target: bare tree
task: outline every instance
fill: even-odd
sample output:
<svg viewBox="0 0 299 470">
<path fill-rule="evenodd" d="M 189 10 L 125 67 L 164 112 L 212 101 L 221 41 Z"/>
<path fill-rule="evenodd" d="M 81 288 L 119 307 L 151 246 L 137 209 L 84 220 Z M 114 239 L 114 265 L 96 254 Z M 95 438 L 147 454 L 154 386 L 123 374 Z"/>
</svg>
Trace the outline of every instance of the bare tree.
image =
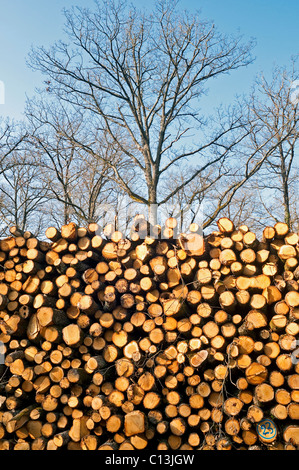
<svg viewBox="0 0 299 470">
<path fill-rule="evenodd" d="M 67 223 L 74 220 L 80 223 L 99 222 L 108 210 L 107 205 L 115 205 L 120 192 L 113 180 L 114 175 L 108 162 L 114 163 L 119 157 L 111 146 L 98 142 L 93 149 L 103 158 L 95 158 L 80 145 L 76 144 L 76 139 L 85 140 L 85 135 L 88 130 L 89 122 L 84 120 L 84 115 L 71 109 L 63 102 L 54 102 L 43 98 L 27 101 L 26 114 L 30 124 L 30 137 L 31 145 L 34 150 L 35 163 L 40 169 L 40 175 L 48 189 L 48 207 L 52 217 L 61 223 Z"/>
<path fill-rule="evenodd" d="M 299 225 L 298 214 L 299 210 L 298 201 L 299 192 L 298 181 L 299 174 L 298 159 L 298 121 L 299 87 L 297 59 L 292 59 L 290 67 L 279 67 L 274 69 L 272 76 L 268 79 L 263 75 L 258 76 L 254 84 L 252 92 L 247 99 L 243 101 L 243 107 L 247 106 L 248 112 L 248 136 L 238 148 L 238 158 L 245 163 L 243 170 L 244 175 L 248 174 L 249 168 L 254 170 L 241 187 L 238 182 L 243 181 L 238 169 L 235 177 L 231 170 L 229 174 L 236 182 L 237 192 L 232 191 L 233 182 L 229 186 L 223 177 L 208 195 L 216 201 L 215 206 L 220 207 L 224 192 L 223 183 L 229 187 L 226 200 L 228 204 L 223 204 L 219 214 L 230 217 L 236 224 L 245 223 L 259 234 L 265 226 L 284 220 L 294 230 L 298 230 Z"/>
<path fill-rule="evenodd" d="M 24 122 L 17 122 L 7 119 L 0 119 L 0 214 L 1 234 L 3 235 L 8 233 L 9 226 L 13 224 L 22 229 L 28 222 L 29 216 L 34 210 L 35 204 L 38 203 L 37 188 L 33 188 L 33 175 L 35 171 L 29 157 L 27 159 L 28 131 Z M 37 187 L 39 182 L 36 182 Z"/>
<path fill-rule="evenodd" d="M 290 69 L 280 67 L 275 69 L 269 81 L 263 74 L 256 81 L 255 86 L 248 105 L 251 111 L 251 118 L 256 124 L 256 131 L 250 134 L 250 146 L 253 151 L 259 147 L 261 141 L 267 141 L 268 145 L 259 150 L 260 156 L 264 156 L 270 146 L 274 147 L 267 157 L 262 170 L 255 182 L 256 188 L 261 196 L 260 204 L 264 210 L 265 214 L 271 215 L 273 221 L 283 220 L 292 227 L 296 220 L 295 215 L 298 211 L 298 182 L 299 170 L 298 159 L 299 137 L 299 97 L 298 93 L 299 85 L 299 77 L 298 60 L 292 59 Z"/>
<path fill-rule="evenodd" d="M 17 123 L 8 119 L 5 120 L 0 118 L 0 175 L 5 171 L 11 168 L 17 164 L 17 160 L 15 156 L 18 152 L 22 152 L 26 146 L 26 142 L 28 135 L 26 127 L 23 123 Z M 9 158 L 12 156 L 13 154 L 13 158 Z"/>
<path fill-rule="evenodd" d="M 174 186 L 166 193 L 160 189 L 164 182 L 180 163 L 193 161 L 194 165 L 183 185 L 187 185 L 211 167 L 220 164 L 229 157 L 230 152 L 245 135 L 242 119 L 238 113 L 232 112 L 216 129 L 208 119 L 199 115 L 200 100 L 211 80 L 251 63 L 252 43 L 243 44 L 240 37 L 232 38 L 220 33 L 213 23 L 203 20 L 199 13 L 180 11 L 175 1 L 159 0 L 152 13 L 128 9 L 126 1 L 101 3 L 97 2 L 94 11 L 78 8 L 65 12 L 67 32 L 71 43 L 58 42 L 49 50 L 43 47 L 33 50 L 30 56 L 30 66 L 46 75 L 48 91 L 78 109 L 83 110 L 94 131 L 90 139 L 83 142 L 74 134 L 73 140 L 99 159 L 94 146 L 104 136 L 106 141 L 130 161 L 136 176 L 142 179 L 143 185 L 131 184 L 127 177 L 127 169 L 122 167 L 100 155 L 109 165 L 119 186 L 134 200 L 149 206 L 166 204 L 183 186 Z"/>
<path fill-rule="evenodd" d="M 25 151 L 21 154 L 13 151 L 10 155 L 10 164 L 3 172 L 0 178 L 0 219 L 1 223 L 0 228 L 2 235 L 8 235 L 10 226 L 15 225 L 22 230 L 29 230 L 37 235 L 41 233 L 47 218 L 44 208 L 47 198 L 48 189 L 40 177 L 40 173 L 39 168 L 35 165 L 30 153 Z"/>
<path fill-rule="evenodd" d="M 189 174 L 192 173 L 193 168 L 189 166 L 182 167 L 174 173 L 169 175 L 168 181 L 165 181 L 165 193 L 169 192 L 175 187 L 180 188 L 163 206 L 160 212 L 164 219 L 168 217 L 175 217 L 178 221 L 178 227 L 181 232 L 187 231 L 190 224 L 195 222 L 199 224 L 201 228 L 205 228 L 205 223 L 209 213 L 209 207 L 208 200 L 214 196 L 216 186 L 225 178 L 221 170 L 221 164 L 216 167 L 211 167 L 197 176 L 189 185 L 184 184 L 187 179 Z"/>
</svg>

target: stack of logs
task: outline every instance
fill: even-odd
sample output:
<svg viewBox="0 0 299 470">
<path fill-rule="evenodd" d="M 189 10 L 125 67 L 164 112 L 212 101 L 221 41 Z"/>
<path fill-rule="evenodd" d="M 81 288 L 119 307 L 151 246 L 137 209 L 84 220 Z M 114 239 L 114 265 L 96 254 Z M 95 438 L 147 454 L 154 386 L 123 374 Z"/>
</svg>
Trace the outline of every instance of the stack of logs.
<svg viewBox="0 0 299 470">
<path fill-rule="evenodd" d="M 86 229 L 70 222 L 60 228 L 50 227 L 46 230 L 47 241 L 39 240 L 30 233 L 11 227 L 11 236 L 0 241 L 0 340 L 2 364 L 0 368 L 0 450 L 196 450 L 299 449 L 299 368 L 297 356 L 299 325 L 299 237 L 284 223 L 266 227 L 260 239 L 245 224 L 236 228 L 230 219 L 223 217 L 217 221 L 218 229 L 203 238 L 196 223 L 191 224 L 188 233 L 178 234 L 176 219 L 168 218 L 164 226 L 151 226 L 140 216 L 126 237 L 111 224 L 102 229 L 92 222 Z M 258 432 L 258 425 L 266 418 L 270 419 L 276 430 L 272 439 Z"/>
</svg>

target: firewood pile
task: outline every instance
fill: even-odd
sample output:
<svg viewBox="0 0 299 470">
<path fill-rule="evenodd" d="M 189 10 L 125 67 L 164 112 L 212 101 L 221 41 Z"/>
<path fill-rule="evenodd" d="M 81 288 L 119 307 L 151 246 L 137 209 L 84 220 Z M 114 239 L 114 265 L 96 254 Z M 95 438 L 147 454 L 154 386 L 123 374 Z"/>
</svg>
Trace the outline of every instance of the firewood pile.
<svg viewBox="0 0 299 470">
<path fill-rule="evenodd" d="M 125 236 L 110 223 L 102 229 L 92 222 L 86 229 L 71 222 L 58 228 L 50 227 L 45 232 L 48 241 L 39 240 L 30 233 L 11 227 L 9 237 L 0 241 L 0 344 L 1 348 L 0 383 L 0 450 L 204 450 L 299 449 L 299 342 L 299 236 L 284 223 L 266 227 L 260 239 L 245 225 L 236 228 L 230 219 L 223 217 L 217 221 L 218 229 L 203 237 L 197 224 L 191 224 L 187 233 L 177 233 L 177 221 L 170 217 L 163 226 L 151 226 L 141 217 L 133 224 L 130 234 Z"/>
</svg>

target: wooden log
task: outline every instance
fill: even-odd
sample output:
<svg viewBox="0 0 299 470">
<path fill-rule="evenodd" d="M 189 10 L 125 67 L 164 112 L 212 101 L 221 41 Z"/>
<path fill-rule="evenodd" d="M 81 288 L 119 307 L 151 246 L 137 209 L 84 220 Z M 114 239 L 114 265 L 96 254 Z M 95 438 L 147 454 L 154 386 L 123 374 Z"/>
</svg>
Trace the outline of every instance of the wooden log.
<svg viewBox="0 0 299 470">
<path fill-rule="evenodd" d="M 135 435 L 139 434 L 143 434 L 145 430 L 145 414 L 138 410 L 135 410 L 125 415 L 124 424 L 124 429 L 125 435 L 129 437 Z"/>
<path fill-rule="evenodd" d="M 217 224 L 218 228 L 221 233 L 229 234 L 233 232 L 235 228 L 234 225 L 234 224 L 229 218 L 225 217 L 221 217 L 217 222 Z"/>
<path fill-rule="evenodd" d="M 74 346 L 78 345 L 81 341 L 83 336 L 82 330 L 80 328 L 77 324 L 69 324 L 63 328 L 62 333 L 64 342 L 69 346 Z"/>
<path fill-rule="evenodd" d="M 299 426 L 295 425 L 289 425 L 284 428 L 283 434 L 283 438 L 286 443 L 291 443 L 296 446 L 298 446 L 299 444 Z"/>
</svg>

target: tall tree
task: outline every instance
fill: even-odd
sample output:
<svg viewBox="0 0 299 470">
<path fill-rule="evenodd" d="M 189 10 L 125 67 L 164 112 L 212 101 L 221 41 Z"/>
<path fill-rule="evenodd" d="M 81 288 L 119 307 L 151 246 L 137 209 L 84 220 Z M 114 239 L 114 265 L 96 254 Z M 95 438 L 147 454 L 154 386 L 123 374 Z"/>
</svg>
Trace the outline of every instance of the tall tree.
<svg viewBox="0 0 299 470">
<path fill-rule="evenodd" d="M 28 135 L 28 132 L 25 124 L 21 122 L 17 123 L 8 119 L 5 120 L 0 117 L 0 176 L 7 170 L 18 164 L 17 160 L 15 157 L 18 152 L 22 152 L 26 147 L 26 143 Z"/>
<path fill-rule="evenodd" d="M 134 200 L 152 207 L 166 203 L 182 189 L 181 185 L 171 187 L 167 193 L 160 190 L 170 173 L 185 162 L 193 162 L 192 169 L 183 184 L 188 185 L 210 168 L 221 164 L 230 156 L 230 152 L 246 134 L 240 114 L 233 111 L 215 128 L 206 116 L 200 116 L 200 100 L 211 80 L 251 63 L 252 43 L 244 44 L 240 37 L 230 37 L 219 32 L 213 23 L 204 20 L 198 12 L 190 13 L 179 9 L 175 1 L 159 0 L 151 13 L 133 8 L 129 9 L 126 1 L 115 2 L 110 0 L 104 4 L 97 2 L 94 10 L 75 8 L 65 13 L 69 44 L 61 41 L 48 50 L 43 47 L 34 49 L 30 56 L 30 66 L 46 75 L 48 91 L 78 109 L 84 110 L 85 116 L 94 132 L 89 140 L 80 141 L 77 135 L 73 135 L 74 140 L 97 158 L 105 159 L 104 155 L 99 156 L 94 145 L 104 135 L 106 141 L 126 157 L 135 173 L 143 183 L 137 185 L 127 178 L 127 167 L 123 168 L 114 161 L 106 160 L 112 170 L 119 186 Z"/>
<path fill-rule="evenodd" d="M 58 216 L 59 223 L 67 223 L 74 219 L 79 223 L 98 222 L 103 214 L 100 209 L 103 204 L 112 203 L 117 193 L 115 185 L 111 184 L 111 177 L 112 171 L 104 158 L 100 161 L 91 157 L 90 153 L 85 151 L 82 147 L 76 144 L 73 135 L 84 140 L 85 126 L 82 114 L 71 109 L 62 102 L 52 102 L 43 96 L 42 99 L 33 99 L 27 102 L 26 113 L 29 122 L 30 142 L 36 166 L 40 168 L 40 176 L 48 190 L 48 203 L 53 216 L 56 211 L 55 220 Z M 106 155 L 106 160 L 113 162 L 117 157 L 111 152 Z M 102 148 L 99 143 L 95 148 L 98 154 L 104 151 L 109 152 L 106 148 Z"/>
<path fill-rule="evenodd" d="M 257 78 L 248 106 L 250 110 L 251 120 L 256 123 L 255 131 L 250 134 L 250 146 L 253 151 L 259 148 L 261 141 L 269 143 L 258 151 L 262 158 L 272 146 L 273 151 L 269 152 L 262 170 L 256 179 L 255 183 L 256 189 L 260 195 L 261 200 L 260 204 L 263 208 L 265 213 L 271 216 L 273 221 L 283 220 L 292 227 L 295 223 L 298 210 L 298 188 L 299 166 L 298 152 L 299 148 L 299 97 L 298 93 L 299 85 L 299 71 L 297 59 L 292 59 L 290 67 L 278 67 L 274 69 L 272 76 L 268 80 L 263 74 Z"/>
<path fill-rule="evenodd" d="M 25 193 L 27 190 L 25 187 L 29 180 L 32 182 L 32 176 L 34 172 L 30 159 L 25 158 L 28 141 L 28 131 L 24 122 L 14 122 L 13 120 L 0 118 L 0 212 L 1 234 L 7 234 L 8 229 L 10 224 L 17 224 L 20 229 L 28 218 L 25 214 L 32 212 L 32 206 L 29 202 L 28 195 L 31 191 L 32 185 L 31 185 L 26 197 Z M 25 198 L 27 202 L 24 204 Z M 26 170 L 28 173 L 26 177 Z"/>
<path fill-rule="evenodd" d="M 2 235 L 8 235 L 10 226 L 14 225 L 23 230 L 29 230 L 39 236 L 47 221 L 47 214 L 44 210 L 48 200 L 48 187 L 41 178 L 40 169 L 35 163 L 32 157 L 32 152 L 29 150 L 21 152 L 11 152 L 9 160 L 10 162 L 3 172 L 0 179 L 0 230 Z"/>
</svg>

